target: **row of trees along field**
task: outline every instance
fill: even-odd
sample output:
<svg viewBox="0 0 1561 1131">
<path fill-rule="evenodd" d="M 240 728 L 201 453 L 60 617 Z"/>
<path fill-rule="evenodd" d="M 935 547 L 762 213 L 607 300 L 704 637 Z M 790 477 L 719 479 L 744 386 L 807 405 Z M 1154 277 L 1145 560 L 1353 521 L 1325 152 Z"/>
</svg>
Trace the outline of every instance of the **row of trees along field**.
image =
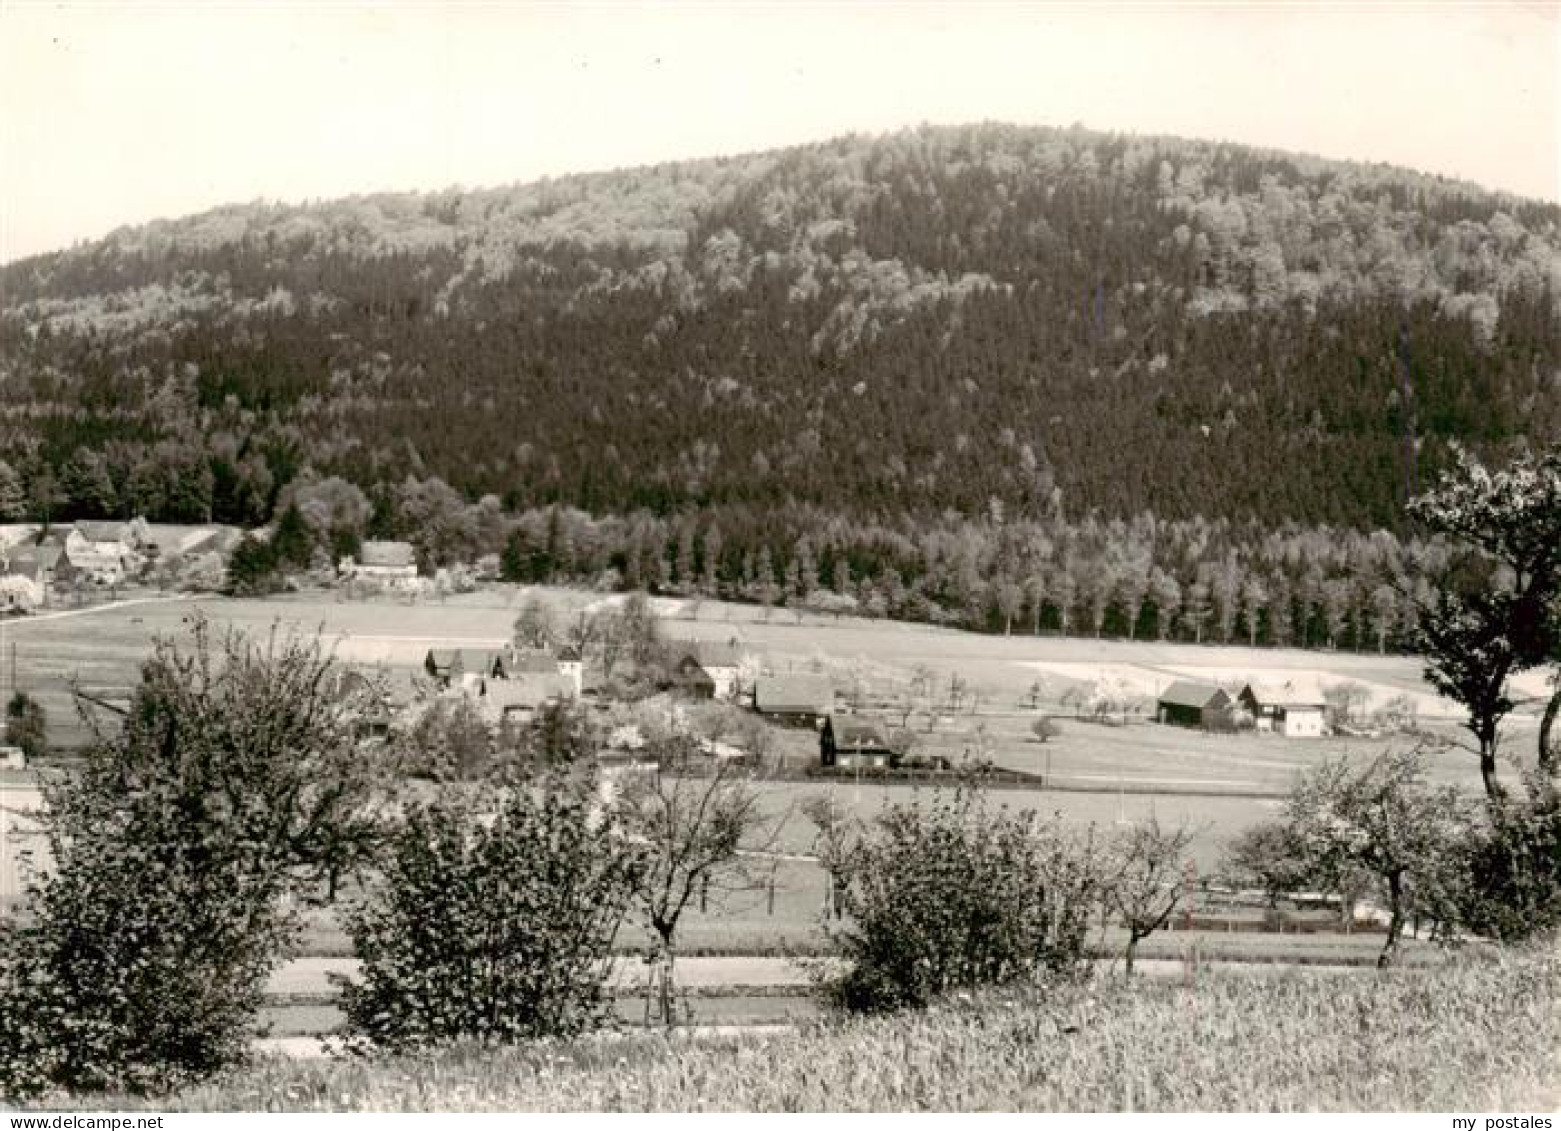
<svg viewBox="0 0 1561 1131">
<path fill-rule="evenodd" d="M 1194 141 L 986 125 L 930 129 L 489 190 L 373 196 L 299 206 L 248 204 L 118 232 L 102 241 L 0 267 L 0 517 L 130 515 L 173 521 L 266 522 L 305 468 L 355 484 L 386 514 L 412 478 L 513 515 L 559 507 L 602 517 L 719 527 L 731 555 L 718 570 L 730 584 L 757 578 L 768 517 L 786 514 L 786 545 L 769 544 L 775 570 L 785 571 L 803 534 L 821 555 L 842 526 L 895 531 L 1001 520 L 1223 525 L 1238 554 L 1257 559 L 1270 531 L 1381 530 L 1413 533 L 1402 503 L 1448 463 L 1455 440 L 1488 457 L 1561 435 L 1561 212 L 1416 173 Z M 655 559 L 627 564 L 657 581 Z"/>
<path fill-rule="evenodd" d="M 1432 530 L 1418 536 L 1192 519 L 1166 523 L 1146 514 L 1127 520 L 1004 517 L 1000 512 L 973 520 L 953 516 L 900 523 L 848 522 L 816 508 L 790 507 L 764 511 L 738 506 L 667 516 L 598 517 L 561 505 L 510 514 L 491 496 L 470 504 L 443 481 L 410 478 L 373 498 L 349 482 L 306 469 L 282 492 L 270 547 L 248 546 L 236 557 L 235 580 L 242 590 L 263 588 L 286 571 L 325 570 L 367 538 L 407 538 L 426 569 L 492 558 L 504 579 L 530 583 L 561 583 L 743 601 L 788 609 L 945 623 L 984 631 L 1373 650 L 1400 649 L 1412 640 L 1435 581 L 1452 563 L 1451 544 Z"/>
</svg>

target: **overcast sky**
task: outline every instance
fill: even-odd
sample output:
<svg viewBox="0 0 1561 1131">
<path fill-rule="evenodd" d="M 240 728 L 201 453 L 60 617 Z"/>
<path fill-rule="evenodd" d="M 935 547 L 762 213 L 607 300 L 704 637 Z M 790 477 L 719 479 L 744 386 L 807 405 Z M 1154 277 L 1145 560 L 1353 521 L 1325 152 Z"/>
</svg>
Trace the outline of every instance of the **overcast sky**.
<svg viewBox="0 0 1561 1131">
<path fill-rule="evenodd" d="M 997 120 L 1215 138 L 1407 166 L 1536 197 L 1561 201 L 1561 4 L 1547 3 L 1423 4 L 863 4 L 318 3 L 194 2 L 42 3 L 0 0 L 0 261 L 68 245 L 123 225 L 253 199 L 297 201 L 381 190 L 488 185 L 693 156 L 712 156 L 915 124 Z"/>
</svg>

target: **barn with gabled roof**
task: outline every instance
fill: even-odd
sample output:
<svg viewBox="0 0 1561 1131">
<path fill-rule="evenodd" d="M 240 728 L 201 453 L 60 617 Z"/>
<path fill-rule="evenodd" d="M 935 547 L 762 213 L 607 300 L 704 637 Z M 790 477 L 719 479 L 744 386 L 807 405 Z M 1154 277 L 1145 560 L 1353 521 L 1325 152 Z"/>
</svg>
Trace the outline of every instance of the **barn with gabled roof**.
<svg viewBox="0 0 1561 1131">
<path fill-rule="evenodd" d="M 1157 717 L 1162 724 L 1198 728 L 1205 728 L 1228 713 L 1233 703 L 1231 696 L 1222 688 L 1190 680 L 1178 680 L 1169 685 L 1157 698 Z"/>
</svg>

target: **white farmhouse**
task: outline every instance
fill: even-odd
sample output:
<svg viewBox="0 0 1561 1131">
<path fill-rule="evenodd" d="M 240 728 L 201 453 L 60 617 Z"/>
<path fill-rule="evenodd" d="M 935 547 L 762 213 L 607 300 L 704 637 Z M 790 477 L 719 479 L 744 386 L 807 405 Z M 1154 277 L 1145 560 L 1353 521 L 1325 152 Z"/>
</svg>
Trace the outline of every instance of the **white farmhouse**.
<svg viewBox="0 0 1561 1131">
<path fill-rule="evenodd" d="M 416 584 L 417 570 L 415 551 L 411 544 L 403 541 L 365 541 L 361 546 L 357 556 L 343 558 L 338 568 L 343 578 L 380 581 L 392 585 Z"/>
<path fill-rule="evenodd" d="M 116 585 L 124 581 L 126 575 L 143 562 L 139 551 L 140 539 L 134 523 L 80 521 L 76 523 L 67 536 L 64 545 L 64 555 L 70 567 L 77 575 L 94 584 Z"/>
<path fill-rule="evenodd" d="M 1319 688 L 1301 678 L 1277 684 L 1248 684 L 1239 692 L 1238 701 L 1252 714 L 1257 731 L 1277 733 L 1287 737 L 1319 737 L 1324 736 L 1326 701 Z"/>
</svg>

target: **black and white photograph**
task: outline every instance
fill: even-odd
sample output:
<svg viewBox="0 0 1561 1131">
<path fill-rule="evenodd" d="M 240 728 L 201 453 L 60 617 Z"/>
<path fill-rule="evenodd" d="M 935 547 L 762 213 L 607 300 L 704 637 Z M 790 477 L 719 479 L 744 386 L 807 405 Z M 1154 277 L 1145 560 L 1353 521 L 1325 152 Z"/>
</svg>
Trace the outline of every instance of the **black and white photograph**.
<svg viewBox="0 0 1561 1131">
<path fill-rule="evenodd" d="M 346 1113 L 991 1113 L 1187 1122 L 1188 1113 L 1418 1116 L 1427 1131 L 1553 1131 L 1561 1103 L 1561 3 L 522 0 L 0 0 L 0 1118 L 9 1127 L 181 1128 L 226 1112 L 343 1123 Z"/>
</svg>

